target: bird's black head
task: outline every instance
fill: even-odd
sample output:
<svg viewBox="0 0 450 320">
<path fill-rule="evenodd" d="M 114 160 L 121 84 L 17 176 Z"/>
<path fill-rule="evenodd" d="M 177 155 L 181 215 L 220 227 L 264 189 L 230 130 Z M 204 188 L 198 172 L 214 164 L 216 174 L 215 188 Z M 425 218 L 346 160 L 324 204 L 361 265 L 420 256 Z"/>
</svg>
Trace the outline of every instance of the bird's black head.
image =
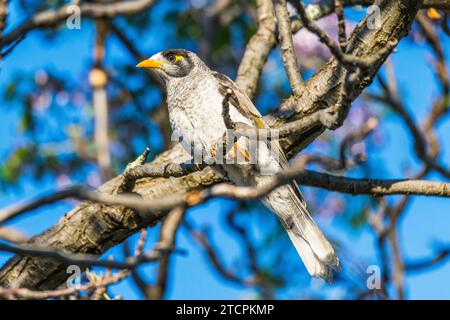
<svg viewBox="0 0 450 320">
<path fill-rule="evenodd" d="M 156 72 L 163 80 L 167 81 L 173 78 L 181 78 L 187 76 L 198 63 L 200 60 L 194 53 L 183 49 L 169 49 L 171 50 L 162 51 L 143 61 L 138 64 L 137 67 L 150 68 Z"/>
</svg>

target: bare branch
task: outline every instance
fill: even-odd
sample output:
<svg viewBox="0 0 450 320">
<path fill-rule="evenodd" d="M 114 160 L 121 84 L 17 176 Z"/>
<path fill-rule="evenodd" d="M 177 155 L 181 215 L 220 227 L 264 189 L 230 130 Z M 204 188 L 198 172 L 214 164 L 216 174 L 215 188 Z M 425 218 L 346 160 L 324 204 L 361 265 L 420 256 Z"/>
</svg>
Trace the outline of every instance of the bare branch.
<svg viewBox="0 0 450 320">
<path fill-rule="evenodd" d="M 218 254 L 217 255 L 218 250 L 214 246 L 206 230 L 203 231 L 195 229 L 193 225 L 187 221 L 183 225 L 188 231 L 192 237 L 192 238 L 198 242 L 204 250 L 211 264 L 218 273 L 227 280 L 242 286 L 251 286 L 255 285 L 254 279 L 243 279 L 226 268 L 223 262 Z"/>
<path fill-rule="evenodd" d="M 174 207 L 168 215 L 161 227 L 159 241 L 156 248 L 171 248 L 175 247 L 175 240 L 176 234 L 184 218 L 185 212 L 184 208 L 180 207 Z M 148 298 L 154 300 L 159 300 L 163 298 L 166 292 L 168 277 L 168 270 L 171 256 L 169 251 L 165 253 L 160 260 L 157 271 L 156 283 L 150 286 L 147 292 Z"/>
<path fill-rule="evenodd" d="M 436 158 L 437 154 L 431 154 L 428 145 L 427 140 L 421 129 L 419 128 L 401 100 L 391 92 L 389 86 L 387 86 L 382 77 L 378 77 L 380 83 L 384 92 L 384 96 L 368 95 L 368 97 L 385 103 L 389 106 L 402 118 L 410 132 L 414 140 L 414 150 L 418 158 L 424 162 L 426 166 L 438 172 L 443 176 L 450 179 L 450 171 L 439 164 Z"/>
<path fill-rule="evenodd" d="M 0 250 L 14 253 L 25 256 L 42 257 L 57 259 L 59 261 L 67 265 L 76 265 L 82 267 L 100 266 L 115 269 L 123 269 L 134 268 L 140 264 L 148 262 L 153 262 L 158 260 L 161 258 L 163 250 L 158 250 L 153 252 L 145 253 L 137 257 L 129 257 L 125 262 L 121 262 L 106 260 L 97 260 L 99 256 L 87 255 L 65 252 L 55 249 L 32 246 L 23 244 L 21 245 L 11 245 L 3 243 L 0 243 Z"/>
<path fill-rule="evenodd" d="M 27 242 L 29 239 L 29 237 L 18 230 L 14 228 L 10 227 L 0 227 L 0 240 L 5 240 L 12 243 L 21 244 Z"/>
<path fill-rule="evenodd" d="M 274 5 L 275 13 L 277 18 L 278 26 L 278 34 L 282 56 L 283 62 L 290 84 L 292 91 L 295 96 L 300 96 L 302 92 L 302 80 L 297 61 L 295 54 L 293 45 L 292 34 L 287 6 L 285 0 L 276 0 Z"/>
<path fill-rule="evenodd" d="M 29 20 L 23 23 L 4 36 L 0 42 L 0 48 L 1 48 L 16 41 L 25 35 L 30 31 L 34 29 L 40 29 L 52 27 L 67 19 L 71 15 L 70 6 L 70 3 L 61 7 L 57 10 L 50 10 L 41 12 L 36 14 Z M 130 1 L 123 1 L 111 3 L 84 3 L 79 6 L 82 17 L 95 18 L 111 18 L 120 15 L 129 15 L 145 11 L 148 8 L 154 3 L 154 0 L 134 0 Z"/>
<path fill-rule="evenodd" d="M 80 185 L 73 186 L 70 186 L 63 189 L 41 197 L 36 200 L 21 202 L 0 210 L 0 225 L 1 225 L 18 216 L 24 213 L 38 208 L 45 205 L 54 203 L 67 198 L 72 197 L 82 196 L 83 193 L 89 189 Z M 136 178 L 141 177 L 151 176 L 151 172 L 145 171 L 146 167 L 141 165 L 146 161 L 150 150 L 148 148 L 133 162 L 128 165 L 124 173 L 118 177 L 120 181 L 114 191 L 118 193 L 128 191 L 132 186 Z M 158 172 L 165 172 L 166 167 L 157 169 Z"/>
<path fill-rule="evenodd" d="M 109 147 L 110 143 L 108 133 L 109 112 L 107 92 L 106 88 L 108 81 L 108 75 L 102 67 L 104 58 L 105 44 L 107 33 L 106 23 L 103 21 L 96 21 L 96 34 L 94 50 L 93 66 L 89 74 L 89 81 L 93 91 L 92 98 L 92 102 L 94 110 L 94 117 L 95 121 L 94 128 L 94 140 L 96 147 L 97 161 L 103 182 L 113 177 L 111 170 L 111 157 Z"/>
<path fill-rule="evenodd" d="M 335 9 L 338 20 L 338 31 L 339 41 L 340 47 L 342 52 L 346 52 L 347 43 L 346 30 L 346 23 L 344 15 L 343 0 L 335 0 Z"/>
<path fill-rule="evenodd" d="M 323 188 L 334 191 L 356 195 L 359 194 L 364 194 L 376 196 L 392 195 L 396 194 L 433 196 L 444 197 L 449 197 L 450 193 L 450 184 L 443 182 L 436 182 L 424 180 L 390 180 L 368 179 L 356 179 L 320 173 L 312 171 L 306 171 L 302 174 L 300 174 L 295 178 L 298 182 L 304 185 L 308 185 Z M 309 183 L 307 181 L 311 179 Z"/>
<path fill-rule="evenodd" d="M 276 111 L 264 118 L 273 127 L 278 127 L 289 121 L 297 120 L 306 116 L 310 116 L 317 112 L 321 113 L 337 103 L 342 94 L 342 87 L 346 82 L 346 72 L 339 60 L 335 58 L 331 60 L 305 83 L 306 87 L 300 99 L 291 97 L 283 102 Z M 380 3 L 382 29 L 369 28 L 367 16 L 357 25 L 348 40 L 348 47 L 347 52 L 355 56 L 366 57 L 376 55 L 386 49 L 386 43 L 391 42 L 397 42 L 407 33 L 420 5 L 420 1 L 411 0 L 385 1 Z M 316 123 L 305 133 L 287 137 L 282 139 L 281 144 L 288 157 L 292 157 L 310 143 L 327 128 L 325 119 L 321 116 L 312 116 Z M 365 70 L 359 81 L 354 85 L 354 89 L 351 94 L 353 98 L 359 95 L 362 91 L 372 80 L 379 68 L 387 57 L 387 52 L 369 68 Z M 392 32 L 385 33 L 389 28 Z"/>
<path fill-rule="evenodd" d="M 362 154 L 357 154 L 352 157 L 352 159 L 348 159 L 347 154 L 346 154 L 350 146 L 356 142 L 364 140 L 376 127 L 378 122 L 375 118 L 372 117 L 367 120 L 365 124 L 358 129 L 347 134 L 342 140 L 339 147 L 339 158 L 337 159 L 325 156 L 313 154 L 302 155 L 301 157 L 306 165 L 306 163 L 311 164 L 313 163 L 322 166 L 325 170 L 333 172 L 340 172 L 359 164 L 366 160 L 366 156 Z"/>
<path fill-rule="evenodd" d="M 330 50 L 337 59 L 345 66 L 349 68 L 359 67 L 364 68 L 368 68 L 372 67 L 375 62 L 388 54 L 397 45 L 398 41 L 395 39 L 388 43 L 376 53 L 370 56 L 364 57 L 360 57 L 350 54 L 345 54 L 336 42 L 313 22 L 308 16 L 306 12 L 305 7 L 302 0 L 292 1 L 299 14 L 305 28 L 317 35 L 321 42 L 323 42 Z"/>
<path fill-rule="evenodd" d="M 442 264 L 445 263 L 448 258 L 450 258 L 450 248 L 441 248 L 434 256 L 427 258 L 418 259 L 415 261 L 410 261 L 405 263 L 405 268 L 406 272 L 416 272 L 423 271 L 423 270 L 437 267 Z"/>
<path fill-rule="evenodd" d="M 252 37 L 246 47 L 237 72 L 236 82 L 246 93 L 250 98 L 254 96 L 261 73 L 268 56 L 271 50 L 276 44 L 276 21 L 273 6 L 271 0 L 257 0 L 257 6 L 258 28 L 256 32 Z M 310 4 L 306 7 L 306 11 L 312 20 L 317 20 L 330 14 L 334 11 L 334 4 L 329 0 L 322 1 L 317 4 Z M 292 33 L 298 32 L 303 26 L 300 20 L 293 18 L 291 22 Z"/>
<path fill-rule="evenodd" d="M 246 46 L 245 51 L 238 69 L 236 82 L 242 90 L 243 89 L 250 98 L 254 96 L 256 89 L 263 67 L 270 52 L 276 41 L 275 32 L 276 24 L 273 12 L 272 0 L 257 0 L 257 6 L 258 28 L 256 32 L 252 37 Z"/>
<path fill-rule="evenodd" d="M 195 191 L 187 194 L 176 194 L 149 201 L 145 201 L 139 196 L 128 194 L 117 194 L 113 195 L 89 191 L 82 188 L 71 188 L 64 190 L 55 198 L 61 199 L 61 195 L 82 200 L 87 200 L 115 206 L 124 206 L 136 210 L 144 221 L 152 221 L 160 216 L 160 212 L 171 209 L 177 206 L 193 206 L 215 197 L 223 197 L 237 199 L 252 199 L 262 197 L 281 185 L 286 184 L 295 179 L 298 183 L 354 195 L 363 194 L 378 196 L 399 194 L 410 195 L 419 195 L 445 197 L 450 197 L 450 183 L 421 180 L 404 180 L 356 179 L 303 170 L 305 163 L 301 158 L 289 168 L 281 171 L 270 179 L 266 184 L 258 187 L 240 187 L 224 183 L 216 185 L 208 189 Z M 46 203 L 41 198 L 28 205 L 35 208 L 40 203 Z M 6 212 L 12 212 L 16 215 L 12 210 L 6 209 Z"/>
<path fill-rule="evenodd" d="M 90 283 L 78 286 L 60 289 L 52 290 L 46 290 L 38 291 L 32 290 L 25 288 L 6 288 L 0 287 L 0 296 L 5 297 L 11 299 L 18 297 L 29 299 L 44 299 L 62 297 L 69 296 L 73 294 L 78 292 L 96 288 L 100 286 L 107 286 L 116 283 L 120 281 L 128 276 L 128 271 L 122 271 L 104 279 L 98 283 Z"/>
<path fill-rule="evenodd" d="M 0 211 L 0 225 L 5 223 L 23 213 L 40 207 L 44 205 L 50 204 L 58 201 L 64 199 L 69 198 L 79 190 L 83 188 L 80 186 L 71 186 L 61 190 L 39 198 L 38 200 L 26 201 L 12 205 Z"/>
<path fill-rule="evenodd" d="M 72 295 L 79 292 L 87 290 L 104 288 L 104 291 L 106 291 L 107 286 L 118 282 L 127 277 L 130 272 L 130 268 L 119 272 L 113 275 L 109 272 L 98 281 L 90 281 L 89 283 L 82 285 L 74 285 L 76 286 L 61 289 L 51 290 L 36 291 L 25 288 L 16 288 L 18 287 L 6 288 L 0 287 L 0 297 L 11 299 L 18 297 L 29 299 L 36 299 L 59 298 Z M 144 246 L 146 238 L 146 232 L 145 229 L 141 232 L 141 236 L 136 246 L 134 253 L 134 257 L 140 257 L 143 253 Z"/>
</svg>

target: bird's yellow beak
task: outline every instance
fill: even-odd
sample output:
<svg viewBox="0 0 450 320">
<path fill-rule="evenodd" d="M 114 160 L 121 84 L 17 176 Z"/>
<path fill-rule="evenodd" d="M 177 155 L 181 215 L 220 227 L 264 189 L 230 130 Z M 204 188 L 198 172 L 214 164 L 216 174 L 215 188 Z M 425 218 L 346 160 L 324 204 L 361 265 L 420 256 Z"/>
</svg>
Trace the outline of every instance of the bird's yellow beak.
<svg viewBox="0 0 450 320">
<path fill-rule="evenodd" d="M 164 63 L 162 62 L 161 62 L 149 59 L 146 59 L 137 64 L 136 67 L 141 68 L 160 68 L 160 66 Z"/>
</svg>

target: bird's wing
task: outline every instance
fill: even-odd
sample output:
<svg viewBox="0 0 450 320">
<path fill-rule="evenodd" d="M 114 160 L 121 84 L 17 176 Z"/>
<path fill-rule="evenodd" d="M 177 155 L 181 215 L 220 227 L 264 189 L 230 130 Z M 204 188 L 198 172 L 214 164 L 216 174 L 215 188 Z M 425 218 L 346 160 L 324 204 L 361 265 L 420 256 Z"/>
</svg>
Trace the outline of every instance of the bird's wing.
<svg viewBox="0 0 450 320">
<path fill-rule="evenodd" d="M 230 103 L 243 115 L 247 118 L 252 120 L 258 127 L 263 128 L 268 127 L 263 120 L 261 115 L 258 110 L 242 89 L 239 88 L 234 81 L 233 81 L 228 77 L 220 73 L 214 72 L 213 75 L 217 79 L 219 87 L 219 91 L 221 95 L 225 97 L 227 90 L 230 89 L 234 92 L 233 93 L 230 98 Z"/>
<path fill-rule="evenodd" d="M 269 128 L 269 126 L 253 103 L 243 90 L 232 80 L 225 75 L 215 72 L 213 74 L 216 79 L 217 79 L 219 87 L 219 91 L 222 96 L 225 97 L 227 90 L 231 89 L 233 93 L 230 98 L 230 103 L 243 115 L 247 118 L 252 120 L 257 127 L 262 129 Z M 278 153 L 279 162 L 282 168 L 285 168 L 289 166 L 287 158 L 278 142 L 273 141 L 274 151 Z M 291 184 L 295 193 L 298 197 L 304 207 L 306 208 L 306 203 L 297 183 L 294 180 Z"/>
</svg>

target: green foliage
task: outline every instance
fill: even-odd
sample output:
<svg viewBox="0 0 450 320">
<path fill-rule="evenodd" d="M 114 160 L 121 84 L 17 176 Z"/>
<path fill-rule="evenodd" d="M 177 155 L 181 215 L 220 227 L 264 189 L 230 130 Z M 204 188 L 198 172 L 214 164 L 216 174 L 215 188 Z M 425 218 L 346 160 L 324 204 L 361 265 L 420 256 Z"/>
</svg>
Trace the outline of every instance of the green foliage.
<svg viewBox="0 0 450 320">
<path fill-rule="evenodd" d="M 33 131 L 35 127 L 35 123 L 34 121 L 32 111 L 33 113 L 31 99 L 27 99 L 24 103 L 24 109 L 19 126 L 19 131 L 24 132 Z"/>
<path fill-rule="evenodd" d="M 350 220 L 351 226 L 356 229 L 366 225 L 370 212 L 370 208 L 366 207 L 363 207 L 361 211 L 353 215 L 352 216 Z"/>
<path fill-rule="evenodd" d="M 0 168 L 0 176 L 3 183 L 16 183 L 20 177 L 21 170 L 23 166 L 27 159 L 31 158 L 36 149 L 32 145 L 31 147 L 27 147 L 19 148 L 12 152 Z"/>
</svg>

